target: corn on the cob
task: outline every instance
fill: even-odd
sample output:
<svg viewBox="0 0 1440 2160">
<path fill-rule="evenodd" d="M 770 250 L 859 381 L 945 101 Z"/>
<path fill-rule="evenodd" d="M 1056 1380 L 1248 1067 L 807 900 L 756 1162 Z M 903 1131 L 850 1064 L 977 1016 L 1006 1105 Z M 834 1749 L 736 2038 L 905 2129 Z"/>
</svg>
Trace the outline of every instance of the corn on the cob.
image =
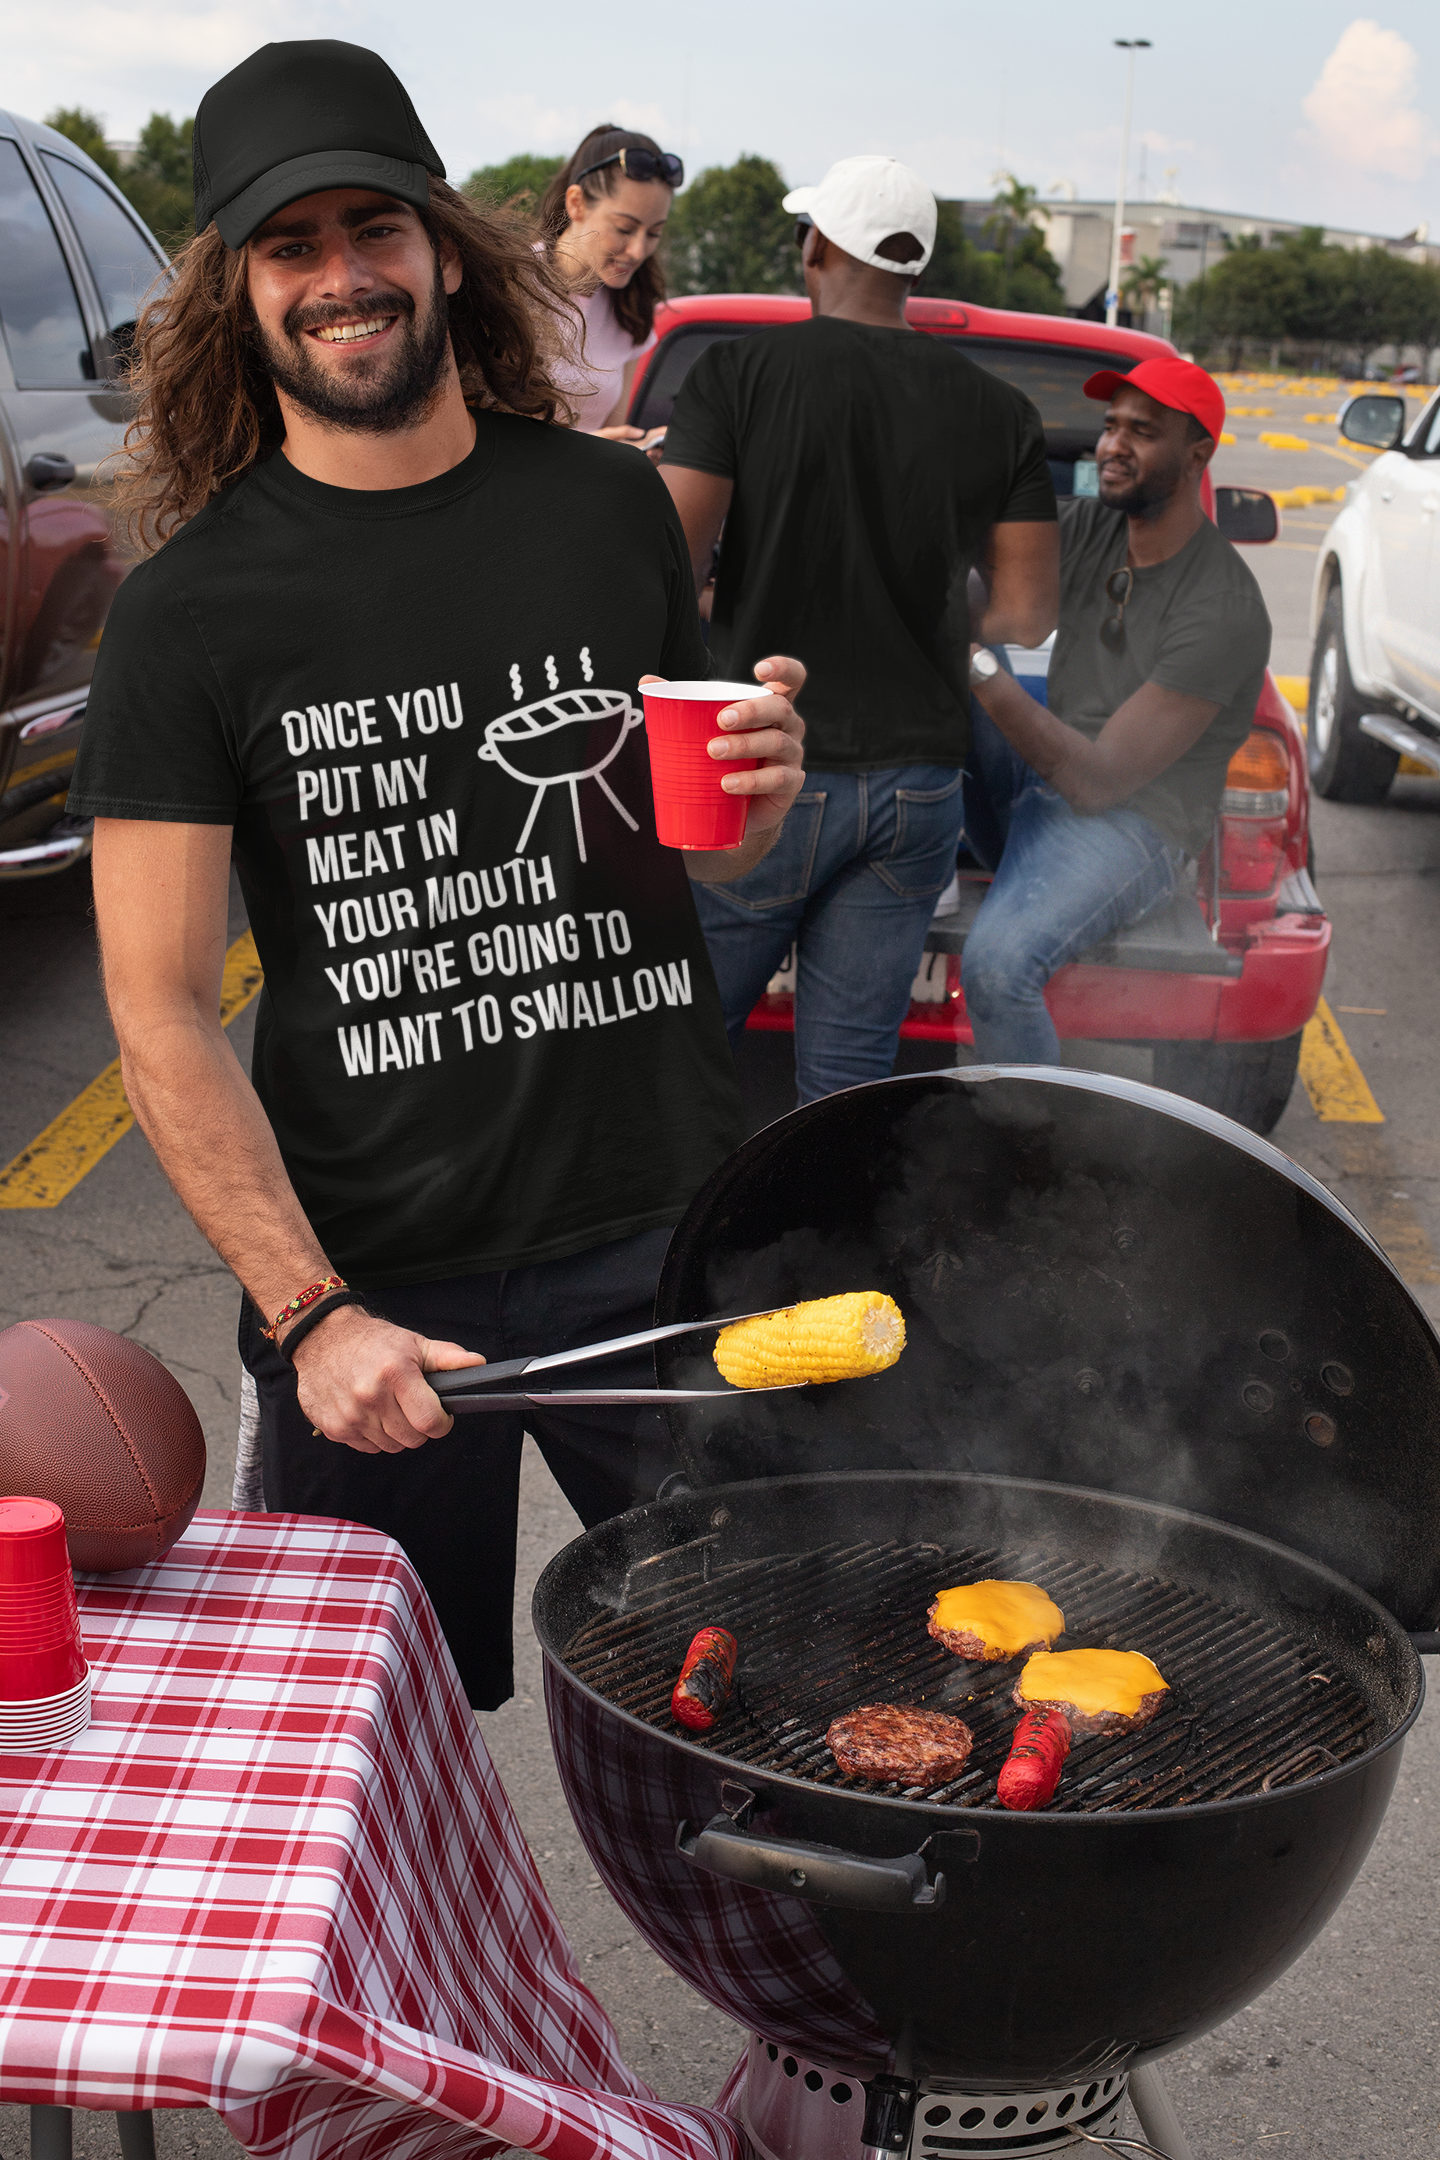
<svg viewBox="0 0 1440 2160">
<path fill-rule="evenodd" d="M 750 1388 L 783 1382 L 829 1382 L 881 1372 L 898 1360 L 905 1343 L 904 1317 L 892 1298 L 875 1290 L 803 1302 L 775 1313 L 731 1325 L 720 1332 L 714 1355 L 722 1376 L 735 1387 Z"/>
</svg>

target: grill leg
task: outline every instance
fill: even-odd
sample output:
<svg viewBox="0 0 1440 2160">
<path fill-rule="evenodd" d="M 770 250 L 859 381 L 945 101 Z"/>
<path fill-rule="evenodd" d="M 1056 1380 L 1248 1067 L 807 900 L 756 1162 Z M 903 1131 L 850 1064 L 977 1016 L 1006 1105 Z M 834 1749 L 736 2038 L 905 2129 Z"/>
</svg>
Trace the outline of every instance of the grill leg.
<svg viewBox="0 0 1440 2160">
<path fill-rule="evenodd" d="M 1129 2096 L 1146 2140 L 1171 2160 L 1192 2160 L 1191 2150 L 1176 2113 L 1155 2066 L 1145 2065 L 1132 2070 L 1129 2082 Z"/>
<path fill-rule="evenodd" d="M 72 2146 L 72 2116 L 69 2107 L 53 2105 L 32 2105 L 30 2109 L 30 2160 L 71 2160 Z"/>
<path fill-rule="evenodd" d="M 151 2110 L 117 2111 L 116 2117 L 122 2160 L 156 2160 L 156 2152 L 153 2117 Z M 1181 2160 L 1188 2160 L 1188 2156 L 1181 2156 Z"/>
</svg>

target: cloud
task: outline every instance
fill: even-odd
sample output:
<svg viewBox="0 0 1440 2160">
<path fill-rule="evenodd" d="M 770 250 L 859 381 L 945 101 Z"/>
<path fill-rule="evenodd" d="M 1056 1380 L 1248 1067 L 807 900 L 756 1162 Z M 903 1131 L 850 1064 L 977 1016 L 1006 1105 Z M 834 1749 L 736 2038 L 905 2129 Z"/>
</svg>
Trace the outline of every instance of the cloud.
<svg viewBox="0 0 1440 2160">
<path fill-rule="evenodd" d="M 363 0 L 228 0 L 71 0 L 63 11 L 39 7 L 10 9 L 6 18 L 7 105 L 36 119 L 55 105 L 82 105 L 101 113 L 112 136 L 131 137 L 155 108 L 191 113 L 199 96 L 208 85 L 267 40 L 303 36 L 356 36 L 352 21 L 368 22 Z"/>
<path fill-rule="evenodd" d="M 1430 159 L 1440 152 L 1440 136 L 1415 102 L 1417 54 L 1401 35 L 1369 19 L 1357 19 L 1345 29 L 1303 105 L 1313 141 L 1329 156 L 1362 172 L 1410 182 L 1418 180 Z"/>
<path fill-rule="evenodd" d="M 54 65 L 58 57 L 91 70 L 137 71 L 158 66 L 199 71 L 207 78 L 227 70 L 271 36 L 333 33 L 332 20 L 341 10 L 333 5 L 286 6 L 279 0 L 257 0 L 257 4 L 165 5 L 153 0 L 84 0 L 67 11 L 63 40 L 56 37 L 53 17 L 38 9 L 7 23 L 8 51 L 28 61 Z"/>
</svg>

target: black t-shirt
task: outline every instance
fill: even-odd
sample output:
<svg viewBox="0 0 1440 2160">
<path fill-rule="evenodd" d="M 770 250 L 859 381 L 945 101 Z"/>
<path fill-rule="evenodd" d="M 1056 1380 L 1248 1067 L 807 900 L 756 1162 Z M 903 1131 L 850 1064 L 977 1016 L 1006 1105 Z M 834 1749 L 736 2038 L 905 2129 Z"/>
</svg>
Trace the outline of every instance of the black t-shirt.
<svg viewBox="0 0 1440 2160">
<path fill-rule="evenodd" d="M 1116 652 L 1101 642 L 1100 625 L 1115 609 L 1104 590 L 1107 577 L 1127 562 L 1127 517 L 1093 498 L 1072 498 L 1061 503 L 1061 593 L 1058 629 L 1048 676 L 1048 706 L 1060 719 L 1093 739 L 1116 710 L 1147 680 L 1217 705 L 1221 710 L 1182 757 L 1129 798 L 1125 806 L 1143 812 L 1174 845 L 1197 856 L 1209 841 L 1230 758 L 1251 729 L 1270 651 L 1271 623 L 1256 580 L 1234 547 L 1207 518 L 1180 552 L 1161 564 L 1137 569 L 1124 614 L 1125 638 Z"/>
<path fill-rule="evenodd" d="M 775 653 L 795 654 L 810 671 L 803 698 L 807 769 L 862 770 L 921 763 L 963 765 L 969 741 L 969 574 L 996 522 L 1053 522 L 1057 512 L 1040 416 L 1025 395 L 976 366 L 952 340 L 922 333 L 817 318 L 710 345 L 685 380 L 666 436 L 664 462 L 732 479 L 736 487 L 723 534 L 710 643 L 723 676 L 748 675 L 755 661 Z"/>
<path fill-rule="evenodd" d="M 70 804 L 84 814 L 234 825 L 237 864 L 265 975 L 252 1074 L 302 1205 L 336 1267 L 365 1283 L 421 1280 L 540 1261 L 672 1222 L 742 1133 L 738 1085 L 682 855 L 658 845 L 636 682 L 644 671 L 690 678 L 708 672 L 682 531 L 659 474 L 629 449 L 515 417 L 480 413 L 473 454 L 437 481 L 381 493 L 317 484 L 276 454 L 210 506 L 120 588 L 101 646 Z"/>
</svg>

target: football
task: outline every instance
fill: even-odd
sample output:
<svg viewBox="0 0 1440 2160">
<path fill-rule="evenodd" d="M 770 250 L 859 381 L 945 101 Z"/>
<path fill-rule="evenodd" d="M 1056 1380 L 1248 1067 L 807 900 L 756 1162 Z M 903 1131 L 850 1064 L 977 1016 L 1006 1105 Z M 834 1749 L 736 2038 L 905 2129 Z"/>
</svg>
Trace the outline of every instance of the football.
<svg viewBox="0 0 1440 2160">
<path fill-rule="evenodd" d="M 128 1339 L 81 1320 L 45 1319 L 19 1322 L 0 1333 L 0 1493 L 46 1498 L 62 1508 L 72 1565 L 79 1571 L 109 1572 L 133 1568 L 160 1558 L 188 1526 L 198 1504 L 207 1465 L 202 1425 L 183 1389 L 155 1357 Z"/>
</svg>

